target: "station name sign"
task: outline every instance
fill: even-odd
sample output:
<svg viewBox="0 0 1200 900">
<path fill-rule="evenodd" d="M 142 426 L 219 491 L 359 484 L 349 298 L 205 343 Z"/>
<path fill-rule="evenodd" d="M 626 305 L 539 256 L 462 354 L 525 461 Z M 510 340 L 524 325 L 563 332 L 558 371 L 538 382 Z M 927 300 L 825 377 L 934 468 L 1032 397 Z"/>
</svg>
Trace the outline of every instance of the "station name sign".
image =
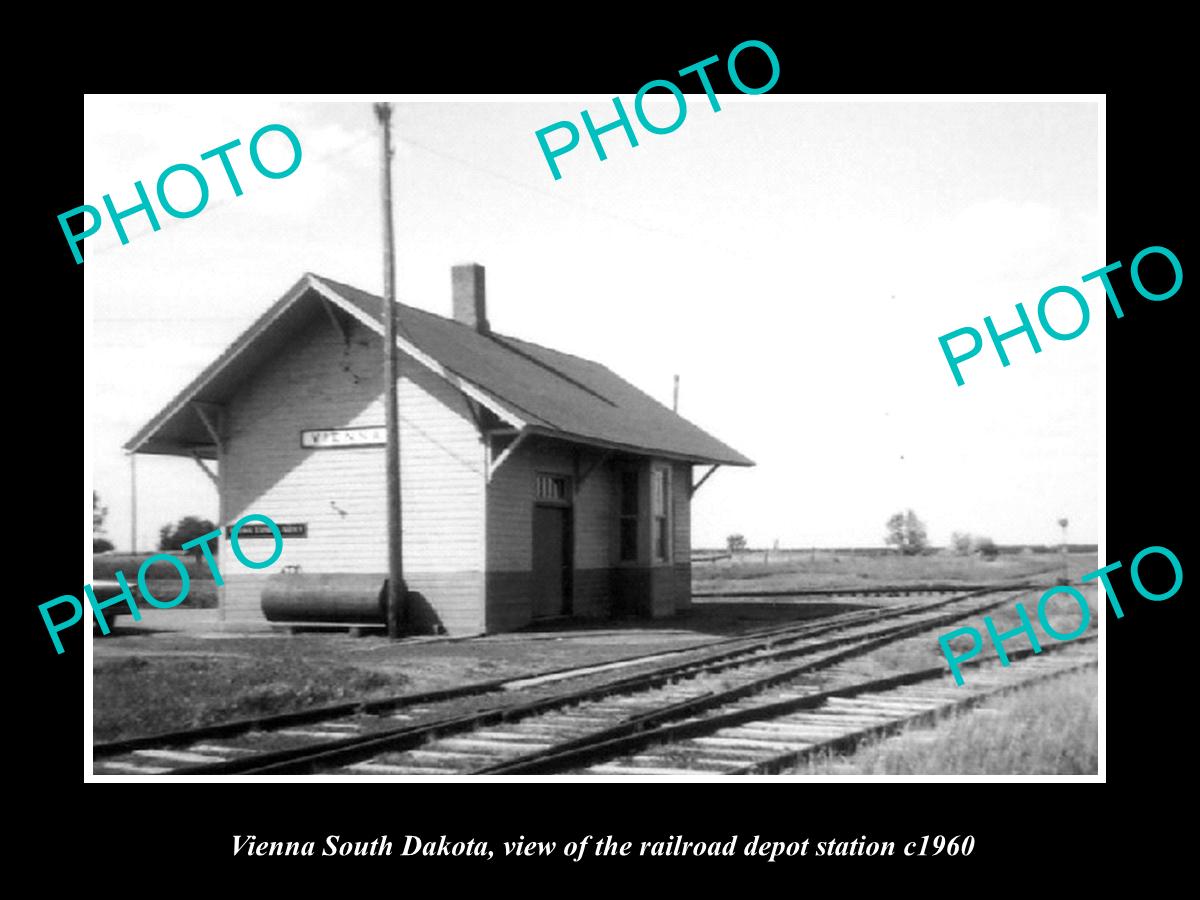
<svg viewBox="0 0 1200 900">
<path fill-rule="evenodd" d="M 317 449 L 362 446 L 386 446 L 386 430 L 384 426 L 341 429 L 307 430 L 301 431 L 301 444 L 303 448 Z"/>
<path fill-rule="evenodd" d="M 307 538 L 307 523 L 277 523 L 278 536 L 285 538 Z M 240 529 L 240 539 L 275 537 L 270 527 L 264 524 L 251 524 L 242 525 Z M 226 536 L 231 538 L 233 527 L 227 525 Z"/>
</svg>

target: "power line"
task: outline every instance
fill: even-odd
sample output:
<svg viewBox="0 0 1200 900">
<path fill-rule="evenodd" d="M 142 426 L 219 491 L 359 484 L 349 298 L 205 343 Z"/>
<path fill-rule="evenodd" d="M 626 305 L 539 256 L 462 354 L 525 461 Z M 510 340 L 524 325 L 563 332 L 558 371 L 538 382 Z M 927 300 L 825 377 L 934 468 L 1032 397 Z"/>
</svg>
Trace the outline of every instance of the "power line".
<svg viewBox="0 0 1200 900">
<path fill-rule="evenodd" d="M 188 324 L 198 324 L 210 322 L 241 322 L 250 321 L 253 317 L 241 316 L 182 317 L 157 317 L 147 316 L 117 317 L 97 316 L 93 318 L 93 322 L 116 323 L 136 323 L 140 324 L 153 323 L 168 323 L 173 325 Z"/>
<path fill-rule="evenodd" d="M 606 218 L 650 232 L 665 235 L 683 240 L 693 240 L 688 237 L 659 227 L 647 225 L 634 219 L 616 214 L 547 192 L 489 168 L 401 136 L 398 141 L 431 154 L 481 172 L 520 189 L 565 205 L 577 208 L 594 215 Z"/>
<path fill-rule="evenodd" d="M 342 156 L 374 139 L 373 135 L 368 134 L 347 145 L 320 155 L 311 159 L 310 164 L 329 160 Z M 207 213 L 212 210 L 219 210 L 229 207 L 236 200 L 240 198 L 236 195 L 232 195 L 208 204 L 204 207 L 203 212 Z M 118 243 L 114 245 L 103 246 L 85 251 L 88 257 L 106 254 L 126 245 Z M 159 219 L 160 225 L 159 232 L 167 231 L 166 224 L 177 225 L 178 221 L 168 216 Z"/>
<path fill-rule="evenodd" d="M 396 142 L 404 144 L 444 160 L 479 172 L 519 190 L 586 213 L 590 215 L 633 227 L 648 233 L 664 236 L 688 243 L 712 243 L 703 237 L 686 235 L 562 196 L 534 186 L 496 170 L 409 138 L 396 136 Z M 373 135 L 367 134 L 347 145 L 316 157 L 311 162 L 324 162 L 343 156 L 375 140 Z M 226 209 L 239 197 L 229 196 L 208 205 L 204 211 Z M 108 253 L 124 245 L 116 244 L 97 248 L 87 252 L 94 256 Z M 743 255 L 722 245 L 721 252 Z M 179 224 L 171 219 L 160 220 L 164 225 L 169 221 L 172 225 Z M 225 317 L 213 317 L 212 321 L 224 321 Z M 124 321 L 119 318 L 103 321 Z"/>
<path fill-rule="evenodd" d="M 519 189 L 564 205 L 578 209 L 595 216 L 632 226 L 646 232 L 661 235 L 691 244 L 702 243 L 720 250 L 723 254 L 737 256 L 745 260 L 753 262 L 752 258 L 743 252 L 715 243 L 703 236 L 691 236 L 655 226 L 565 197 L 538 188 L 487 167 L 408 138 L 401 137 L 397 140 L 429 154 L 480 172 Z"/>
</svg>

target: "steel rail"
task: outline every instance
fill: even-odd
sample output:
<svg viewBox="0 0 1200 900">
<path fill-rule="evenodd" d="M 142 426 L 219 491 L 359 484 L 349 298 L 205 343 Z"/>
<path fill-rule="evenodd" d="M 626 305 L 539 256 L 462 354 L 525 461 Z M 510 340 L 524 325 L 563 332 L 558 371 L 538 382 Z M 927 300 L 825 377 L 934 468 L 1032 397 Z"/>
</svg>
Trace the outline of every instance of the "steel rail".
<svg viewBox="0 0 1200 900">
<path fill-rule="evenodd" d="M 631 754 L 647 748 L 711 734 L 724 728 L 771 719 L 802 710 L 819 708 L 829 700 L 882 692 L 898 687 L 944 677 L 948 670 L 939 666 L 899 674 L 807 695 L 675 724 L 659 724 L 652 718 L 637 721 L 632 729 L 617 728 L 591 736 L 588 740 L 575 742 L 478 770 L 474 774 L 553 774 Z M 1049 653 L 1096 639 L 1093 633 L 1076 640 L 1043 647 L 1041 653 Z M 727 698 L 717 695 L 708 698 L 703 706 L 709 709 L 741 698 L 734 692 Z M 1007 653 L 1010 660 L 1018 660 L 1034 654 L 1034 649 L 1030 648 Z M 961 662 L 961 668 L 974 667 L 996 662 L 994 658 Z"/>
<path fill-rule="evenodd" d="M 945 704 L 934 709 L 899 718 L 889 722 L 863 729 L 813 744 L 807 747 L 772 756 L 766 759 L 730 770 L 728 775 L 775 774 L 821 752 L 843 753 L 851 751 L 864 741 L 893 734 L 908 726 L 933 723 L 955 712 L 970 709 L 986 701 L 1047 681 L 1098 666 L 1098 660 L 1089 660 L 1075 666 L 1022 679 L 1018 682 L 976 694 Z"/>
<path fill-rule="evenodd" d="M 911 604 L 902 607 L 856 610 L 830 617 L 751 631 L 738 635 L 684 647 L 628 656 L 597 663 L 530 672 L 452 687 L 370 700 L 356 700 L 295 711 L 243 718 L 207 725 L 93 744 L 93 758 L 104 758 L 144 749 L 184 746 L 210 739 L 234 736 L 258 730 L 274 730 L 361 714 L 374 714 L 415 706 L 500 692 L 515 683 L 554 678 L 565 679 L 577 671 L 581 677 L 604 669 L 636 665 L 638 661 L 705 651 L 735 644 L 752 645 L 683 663 L 683 667 L 757 651 L 756 643 L 765 640 L 768 647 L 778 639 L 801 639 L 867 621 L 891 618 L 917 610 L 934 609 L 952 602 L 996 590 L 1009 590 L 1033 586 L 1021 584 L 995 586 L 927 604 Z"/>
<path fill-rule="evenodd" d="M 514 706 L 499 707 L 435 722 L 328 741 L 316 745 L 266 752 L 258 755 L 177 769 L 171 774 L 288 774 L 329 768 L 383 753 L 416 748 L 431 738 L 460 734 L 503 722 L 511 722 L 545 712 L 615 695 L 649 691 L 684 677 L 689 678 L 801 655 L 810 655 L 850 643 L 854 646 L 824 658 L 766 676 L 718 693 L 706 693 L 689 700 L 643 714 L 604 731 L 565 744 L 553 749 L 593 742 L 612 730 L 639 729 L 648 725 L 686 716 L 769 688 L 932 628 L 985 611 L 1012 600 L 1010 592 L 987 592 L 1007 595 L 966 610 L 956 610 L 916 622 L 884 628 L 865 635 L 846 635 L 815 645 L 767 653 L 740 661 L 721 660 L 705 664 L 686 663 L 589 688 L 540 699 Z M 926 611 L 908 609 L 907 614 Z"/>
</svg>

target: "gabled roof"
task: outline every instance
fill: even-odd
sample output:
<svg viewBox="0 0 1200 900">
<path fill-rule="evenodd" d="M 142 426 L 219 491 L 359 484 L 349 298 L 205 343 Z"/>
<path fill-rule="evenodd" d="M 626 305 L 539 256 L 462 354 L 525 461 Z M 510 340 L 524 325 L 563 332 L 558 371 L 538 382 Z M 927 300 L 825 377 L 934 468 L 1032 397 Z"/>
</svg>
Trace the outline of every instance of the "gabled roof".
<svg viewBox="0 0 1200 900">
<path fill-rule="evenodd" d="M 670 410 L 601 364 L 492 332 L 483 335 L 468 325 L 398 303 L 399 348 L 452 382 L 471 397 L 517 428 L 595 445 L 710 464 L 753 465 L 750 460 Z M 382 335 L 383 299 L 331 279 L 309 274 L 296 284 L 125 445 L 133 452 L 214 455 L 213 442 L 201 415 L 193 406 L 223 403 L 262 361 L 277 353 L 326 301 Z"/>
</svg>

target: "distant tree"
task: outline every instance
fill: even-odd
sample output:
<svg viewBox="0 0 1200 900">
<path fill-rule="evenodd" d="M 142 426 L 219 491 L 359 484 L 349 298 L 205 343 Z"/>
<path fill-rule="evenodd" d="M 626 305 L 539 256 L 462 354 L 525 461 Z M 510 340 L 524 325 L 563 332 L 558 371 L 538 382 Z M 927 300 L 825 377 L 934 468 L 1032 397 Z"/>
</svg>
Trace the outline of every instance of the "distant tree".
<svg viewBox="0 0 1200 900">
<path fill-rule="evenodd" d="M 989 537 L 980 537 L 975 542 L 975 550 L 986 560 L 994 560 L 999 554 L 999 549 L 993 540 Z"/>
<path fill-rule="evenodd" d="M 955 555 L 966 556 L 970 554 L 972 550 L 973 541 L 972 537 L 969 533 L 957 532 L 953 532 L 950 539 L 951 546 Z"/>
<path fill-rule="evenodd" d="M 178 550 L 182 548 L 182 544 L 216 530 L 215 524 L 206 519 L 194 516 L 186 516 L 173 525 L 169 524 L 163 526 L 159 532 L 159 550 Z"/>
<path fill-rule="evenodd" d="M 906 555 L 915 555 L 924 552 L 928 545 L 926 527 L 911 509 L 903 513 L 899 512 L 890 517 L 887 523 L 888 533 L 884 541 Z"/>
<path fill-rule="evenodd" d="M 108 509 L 100 503 L 98 492 L 93 491 L 93 553 L 105 552 L 113 549 L 114 545 L 111 541 L 102 536 L 104 531 L 104 523 L 108 513 Z"/>
<path fill-rule="evenodd" d="M 743 534 L 732 534 L 727 537 L 727 547 L 730 552 L 738 552 L 746 549 L 747 543 Z"/>
</svg>

